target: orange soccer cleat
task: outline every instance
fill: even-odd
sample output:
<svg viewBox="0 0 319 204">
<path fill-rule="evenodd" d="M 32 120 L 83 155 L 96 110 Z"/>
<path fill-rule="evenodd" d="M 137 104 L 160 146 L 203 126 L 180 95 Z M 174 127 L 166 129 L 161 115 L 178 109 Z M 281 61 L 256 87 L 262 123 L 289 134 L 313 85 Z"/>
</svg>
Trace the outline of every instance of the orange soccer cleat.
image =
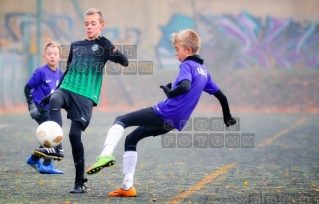
<svg viewBox="0 0 319 204">
<path fill-rule="evenodd" d="M 125 190 L 121 188 L 117 189 L 114 191 L 107 194 L 108 196 L 113 197 L 136 197 L 137 195 L 135 188 L 132 186 L 129 190 Z"/>
</svg>

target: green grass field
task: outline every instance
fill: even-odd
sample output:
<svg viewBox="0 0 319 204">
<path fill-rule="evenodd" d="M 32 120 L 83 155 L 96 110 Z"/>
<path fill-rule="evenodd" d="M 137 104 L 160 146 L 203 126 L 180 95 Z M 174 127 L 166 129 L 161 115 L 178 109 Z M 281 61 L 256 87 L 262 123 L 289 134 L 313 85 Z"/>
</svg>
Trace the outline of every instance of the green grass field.
<svg viewBox="0 0 319 204">
<path fill-rule="evenodd" d="M 153 202 L 160 203 L 316 203 L 319 198 L 319 147 L 318 114 L 284 114 L 276 113 L 262 114 L 252 113 L 248 114 L 238 113 L 232 114 L 240 118 L 240 130 L 234 133 L 251 133 L 255 135 L 254 148 L 176 148 L 162 148 L 161 137 L 151 137 L 143 140 L 137 145 L 138 157 L 138 163 L 135 175 L 135 187 L 138 193 L 138 197 L 132 198 L 116 198 L 106 197 L 107 193 L 121 186 L 122 180 L 122 161 L 124 137 L 120 142 L 114 153 L 117 160 L 115 167 L 103 169 L 98 175 L 87 175 L 88 181 L 87 186 L 89 191 L 85 194 L 75 195 L 68 193 L 73 185 L 75 174 L 68 136 L 68 131 L 70 124 L 63 112 L 64 126 L 64 139 L 65 157 L 63 161 L 54 163 L 57 168 L 64 171 L 65 175 L 43 175 L 38 173 L 26 164 L 26 160 L 34 148 L 38 146 L 35 136 L 36 122 L 31 120 L 27 113 L 23 114 L 0 115 L 0 128 L 1 146 L 0 153 L 0 203 L 149 203 Z M 91 124 L 83 134 L 82 139 L 85 149 L 86 168 L 93 164 L 96 158 L 101 152 L 107 131 L 112 124 L 116 116 L 124 113 L 106 112 L 94 112 Z M 220 116 L 220 113 L 195 113 L 193 117 L 207 117 Z M 127 128 L 124 132 L 126 136 L 133 128 Z M 200 132 L 194 131 L 188 131 L 193 135 Z M 222 134 L 229 133 L 225 130 Z"/>
</svg>

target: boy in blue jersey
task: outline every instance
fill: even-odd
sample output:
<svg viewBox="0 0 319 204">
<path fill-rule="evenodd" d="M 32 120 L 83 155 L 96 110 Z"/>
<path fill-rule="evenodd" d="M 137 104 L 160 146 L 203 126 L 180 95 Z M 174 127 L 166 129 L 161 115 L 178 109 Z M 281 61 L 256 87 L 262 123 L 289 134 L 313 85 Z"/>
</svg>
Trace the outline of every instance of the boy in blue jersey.
<svg viewBox="0 0 319 204">
<path fill-rule="evenodd" d="M 97 9 L 91 8 L 85 13 L 84 20 L 84 25 L 86 33 L 86 39 L 80 41 L 72 42 L 67 62 L 67 70 L 63 76 L 62 80 L 58 87 L 49 97 L 41 101 L 50 103 L 50 109 L 49 113 L 51 121 L 56 121 L 62 128 L 62 123 L 61 108 L 65 109 L 67 113 L 67 118 L 72 121 L 69 133 L 69 138 L 71 145 L 73 158 L 75 169 L 75 181 L 70 193 L 86 193 L 86 186 L 83 184 L 88 181 L 84 176 L 85 168 L 84 151 L 84 147 L 81 139 L 82 133 L 88 126 L 90 122 L 94 105 L 97 106 L 99 100 L 102 82 L 104 74 L 103 70 L 106 63 L 109 60 L 115 63 L 119 63 L 123 66 L 128 66 L 128 60 L 107 38 L 99 36 L 104 27 L 104 21 L 103 14 Z M 34 150 L 34 154 L 48 158 L 63 158 L 60 149 L 48 148 L 39 148 Z"/>
<path fill-rule="evenodd" d="M 168 98 L 152 107 L 146 108 L 117 117 L 114 122 L 107 135 L 104 145 L 104 149 L 94 165 L 87 170 L 87 174 L 93 174 L 98 172 L 105 167 L 111 166 L 115 163 L 115 159 L 112 155 L 114 149 L 121 138 L 125 128 L 132 126 L 140 126 L 127 136 L 125 140 L 123 160 L 123 172 L 124 178 L 122 187 L 112 192 L 108 193 L 108 196 L 117 197 L 133 197 L 137 195 L 135 188 L 133 186 L 133 178 L 137 161 L 137 157 L 136 146 L 138 142 L 145 137 L 161 135 L 165 134 L 175 128 L 180 131 L 182 130 L 198 102 L 203 91 L 214 96 L 219 100 L 222 107 L 225 125 L 228 126 L 236 124 L 236 120 L 231 115 L 229 108 L 228 102 L 226 97 L 212 79 L 210 75 L 204 66 L 203 61 L 198 54 L 201 42 L 200 38 L 196 32 L 190 29 L 172 34 L 173 38 L 172 42 L 175 48 L 175 53 L 176 57 L 181 63 L 179 72 L 173 84 L 169 84 L 165 86 L 160 86 Z"/>
<path fill-rule="evenodd" d="M 56 88 L 60 81 L 62 76 L 61 70 L 57 67 L 60 57 L 59 49 L 59 45 L 55 42 L 49 40 L 45 45 L 45 52 L 43 55 L 43 57 L 47 63 L 41 67 L 36 69 L 31 77 L 25 86 L 24 91 L 26 97 L 31 118 L 35 120 L 39 125 L 44 122 L 49 120 L 49 105 L 45 106 L 41 105 L 41 99 L 45 96 L 52 93 Z M 33 154 L 27 159 L 27 164 L 34 168 L 39 172 L 43 174 L 63 174 L 63 171 L 55 169 L 50 158 L 45 158 L 42 164 L 40 162 L 40 157 L 34 154 Z M 62 149 L 62 144 L 60 144 L 58 148 Z"/>
</svg>

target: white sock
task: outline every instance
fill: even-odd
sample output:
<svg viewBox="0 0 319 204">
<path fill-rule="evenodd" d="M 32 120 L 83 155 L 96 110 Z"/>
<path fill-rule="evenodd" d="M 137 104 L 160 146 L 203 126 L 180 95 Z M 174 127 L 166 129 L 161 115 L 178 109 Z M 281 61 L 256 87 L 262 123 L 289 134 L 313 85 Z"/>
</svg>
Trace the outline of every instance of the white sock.
<svg viewBox="0 0 319 204">
<path fill-rule="evenodd" d="M 104 148 L 100 156 L 107 156 L 113 153 L 113 151 L 117 144 L 121 138 L 124 132 L 124 128 L 120 125 L 116 124 L 109 129 L 104 145 Z"/>
<path fill-rule="evenodd" d="M 124 177 L 122 187 L 122 189 L 127 190 L 129 190 L 133 185 L 133 180 L 135 169 L 137 162 L 137 152 L 135 151 L 126 151 L 123 156 L 123 173 Z"/>
</svg>

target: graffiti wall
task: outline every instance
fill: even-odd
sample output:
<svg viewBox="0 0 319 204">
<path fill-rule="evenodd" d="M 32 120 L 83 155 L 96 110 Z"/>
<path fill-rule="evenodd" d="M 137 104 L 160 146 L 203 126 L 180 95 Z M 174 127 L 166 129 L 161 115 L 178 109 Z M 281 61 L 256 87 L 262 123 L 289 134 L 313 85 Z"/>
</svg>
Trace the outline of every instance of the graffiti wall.
<svg viewBox="0 0 319 204">
<path fill-rule="evenodd" d="M 36 54 L 37 48 L 36 49 L 37 39 L 37 16 L 34 14 L 18 12 L 9 12 L 4 14 L 4 18 L 1 26 L 0 39 L 0 45 L 2 50 L 18 50 L 16 51 L 32 54 Z M 78 22 L 68 14 L 47 14 L 42 16 L 41 21 L 41 40 L 42 44 L 48 39 L 53 39 L 57 41 L 61 44 L 68 44 L 79 39 L 84 39 L 84 30 L 79 32 L 75 31 L 82 25 L 74 25 Z M 100 34 L 106 36 L 113 42 L 121 44 L 140 44 L 140 29 L 136 28 L 126 28 L 122 31 L 117 28 L 107 27 Z"/>
<path fill-rule="evenodd" d="M 256 68 L 271 68 L 288 69 L 297 68 L 312 69 L 318 67 L 318 47 L 319 31 L 317 19 L 312 17 L 307 18 L 294 18 L 293 10 L 285 16 L 277 14 L 271 6 L 267 15 L 267 8 L 260 10 L 258 15 L 255 10 L 249 9 L 251 1 L 243 0 L 242 7 L 238 6 L 237 13 L 233 9 L 228 11 L 216 2 L 212 1 L 197 1 L 187 0 L 183 9 L 178 8 L 178 1 L 165 1 L 168 3 L 149 3 L 141 9 L 141 5 L 146 1 L 138 0 L 134 4 L 128 5 L 115 12 L 105 9 L 106 28 L 101 32 L 116 44 L 131 44 L 138 45 L 140 59 L 152 60 L 158 68 L 169 68 L 177 64 L 174 55 L 174 51 L 170 41 L 171 33 L 187 28 L 192 28 L 198 31 L 202 38 L 201 54 L 212 67 L 221 69 Z M 1 9 L 0 32 L 0 50 L 14 50 L 19 54 L 25 55 L 30 66 L 37 66 L 32 62 L 40 62 L 34 59 L 39 45 L 38 40 L 42 45 L 48 38 L 53 39 L 62 44 L 69 44 L 73 41 L 84 38 L 83 21 L 83 14 L 91 5 L 82 1 L 75 1 L 71 0 L 64 4 L 59 1 L 55 3 L 42 3 L 40 20 L 36 10 L 37 1 L 29 1 L 33 4 L 24 4 L 28 9 L 17 8 L 13 6 L 15 1 L 6 1 L 5 6 L 13 9 Z M 294 0 L 284 0 L 284 6 L 297 4 Z M 51 10 L 47 8 L 56 4 L 57 10 Z M 107 7 L 113 6 L 112 2 L 103 4 Z M 156 8 L 161 8 L 162 13 L 154 12 Z M 223 5 L 229 2 L 235 5 L 234 1 L 228 0 Z M 221 10 L 216 10 L 216 4 Z M 100 3 L 97 8 L 104 6 Z M 307 11 L 297 10 L 302 13 Z M 275 4 L 272 0 L 269 4 Z M 262 1 L 264 6 L 266 1 Z M 41 30 L 37 30 L 39 25 Z"/>
<path fill-rule="evenodd" d="M 84 12 L 91 7 L 99 8 L 104 14 L 106 21 L 106 28 L 101 32 L 115 44 L 124 45 L 137 45 L 138 52 L 137 60 L 145 60 L 152 61 L 155 69 L 169 70 L 178 67 L 179 62 L 175 59 L 173 46 L 171 44 L 171 33 L 188 28 L 195 29 L 200 35 L 202 39 L 202 45 L 200 53 L 209 69 L 227 70 L 232 69 L 319 69 L 319 34 L 318 17 L 319 4 L 311 0 L 283 0 L 279 1 L 271 0 L 227 0 L 223 1 L 209 0 L 198 1 L 194 0 L 184 0 L 182 6 L 178 0 L 155 1 L 141 0 L 123 1 L 103 1 L 93 0 L 89 1 L 79 0 L 57 1 L 25 0 L 4 0 L 0 9 L 0 79 L 2 86 L 0 90 L 0 105 L 21 102 L 24 96 L 14 97 L 8 97 L 5 92 L 5 86 L 9 86 L 5 80 L 21 83 L 15 87 L 23 87 L 26 81 L 33 71 L 43 63 L 41 59 L 42 46 L 47 39 L 53 39 L 63 45 L 68 45 L 73 41 L 84 39 L 83 18 Z M 22 89 L 12 95 L 23 95 Z"/>
<path fill-rule="evenodd" d="M 308 69 L 319 68 L 319 25 L 314 21 L 297 22 L 289 18 L 276 18 L 268 15 L 265 19 L 252 15 L 247 12 L 242 12 L 237 15 L 215 15 L 211 14 L 205 15 L 200 14 L 194 18 L 190 16 L 186 16 L 179 14 L 173 14 L 170 20 L 165 26 L 161 27 L 162 35 L 156 50 L 159 61 L 162 67 L 171 67 L 172 63 L 176 63 L 174 60 L 174 50 L 171 49 L 170 36 L 171 33 L 181 29 L 190 28 L 196 29 L 202 38 L 202 43 L 201 54 L 209 65 L 216 68 L 225 69 L 252 68 L 269 68 L 290 69 L 295 68 Z"/>
</svg>

